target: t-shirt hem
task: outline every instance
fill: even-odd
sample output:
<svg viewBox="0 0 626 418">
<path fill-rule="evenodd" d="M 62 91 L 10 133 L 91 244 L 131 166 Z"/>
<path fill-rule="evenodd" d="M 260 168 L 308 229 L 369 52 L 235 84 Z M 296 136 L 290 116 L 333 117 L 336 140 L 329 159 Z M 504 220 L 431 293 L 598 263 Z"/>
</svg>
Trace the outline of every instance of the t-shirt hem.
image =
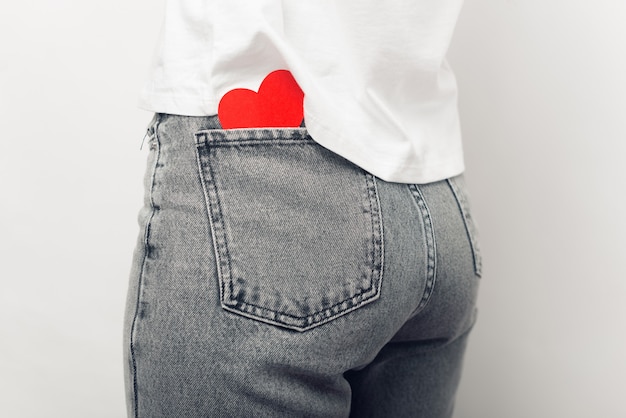
<svg viewBox="0 0 626 418">
<path fill-rule="evenodd" d="M 444 159 L 439 159 L 428 164 L 403 164 L 391 155 L 388 159 L 383 155 L 377 154 L 375 159 L 365 153 L 359 152 L 353 141 L 347 140 L 344 135 L 329 128 L 322 123 L 314 116 L 308 112 L 305 112 L 305 121 L 310 135 L 317 143 L 348 160 L 384 181 L 390 182 L 412 184 L 424 184 L 439 181 L 462 174 L 465 170 L 463 151 L 456 152 Z"/>
<path fill-rule="evenodd" d="M 144 110 L 156 113 L 162 113 L 189 116 L 209 116 L 217 114 L 218 103 L 212 100 L 203 100 L 197 97 L 164 95 L 144 93 L 138 98 L 137 107 Z"/>
</svg>

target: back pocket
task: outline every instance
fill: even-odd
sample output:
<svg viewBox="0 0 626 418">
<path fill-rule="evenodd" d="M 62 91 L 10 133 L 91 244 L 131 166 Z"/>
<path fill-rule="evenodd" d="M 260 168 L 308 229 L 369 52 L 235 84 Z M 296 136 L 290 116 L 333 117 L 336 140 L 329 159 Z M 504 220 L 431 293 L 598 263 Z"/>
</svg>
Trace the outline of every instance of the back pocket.
<svg viewBox="0 0 626 418">
<path fill-rule="evenodd" d="M 375 178 L 346 160 L 315 143 L 303 128 L 289 129 L 258 129 L 204 130 L 196 134 L 198 163 L 207 205 L 216 257 L 222 308 L 256 320 L 299 331 L 304 331 L 332 320 L 377 299 L 380 294 L 383 258 L 381 217 Z"/>
</svg>

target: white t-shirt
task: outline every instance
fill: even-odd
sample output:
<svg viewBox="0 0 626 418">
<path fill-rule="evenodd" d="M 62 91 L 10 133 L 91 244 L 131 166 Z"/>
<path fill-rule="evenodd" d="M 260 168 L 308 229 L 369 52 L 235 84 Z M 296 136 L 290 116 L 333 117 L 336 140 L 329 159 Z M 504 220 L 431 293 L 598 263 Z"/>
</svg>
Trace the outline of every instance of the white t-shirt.
<svg viewBox="0 0 626 418">
<path fill-rule="evenodd" d="M 195 116 L 216 115 L 220 98 L 232 89 L 241 88 L 256 90 L 266 75 L 278 69 L 288 69 L 304 92 L 304 117 L 307 129 L 315 141 L 384 180 L 407 183 L 426 183 L 457 175 L 464 170 L 455 78 L 445 57 L 463 0 L 167 0 L 165 19 L 150 75 L 140 97 L 140 107 L 150 111 Z"/>
</svg>

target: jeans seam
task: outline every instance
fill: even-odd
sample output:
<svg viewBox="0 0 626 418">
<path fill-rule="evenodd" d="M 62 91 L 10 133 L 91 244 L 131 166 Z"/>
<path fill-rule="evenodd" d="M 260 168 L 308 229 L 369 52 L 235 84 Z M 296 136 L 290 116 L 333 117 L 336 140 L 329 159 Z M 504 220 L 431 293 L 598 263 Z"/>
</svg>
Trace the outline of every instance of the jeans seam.
<svg viewBox="0 0 626 418">
<path fill-rule="evenodd" d="M 374 299 L 379 297 L 382 286 L 384 258 L 384 228 L 381 215 L 381 208 L 376 179 L 376 177 L 366 172 L 365 174 L 370 207 L 370 217 L 372 236 L 371 264 L 372 283 L 376 290 L 376 295 Z M 378 270 L 378 277 L 376 281 L 376 273 Z"/>
<path fill-rule="evenodd" d="M 143 285 L 143 281 L 146 263 L 150 249 L 151 223 L 157 209 L 153 197 L 157 167 L 159 166 L 160 152 L 160 145 L 158 137 L 157 130 L 160 120 L 160 116 L 156 115 L 153 127 L 153 136 L 150 149 L 156 153 L 150 183 L 150 187 L 149 191 L 151 211 L 146 221 L 144 228 L 144 236 L 143 240 L 144 248 L 143 255 L 137 288 L 137 294 L 133 318 L 130 329 L 129 347 L 132 366 L 132 372 L 133 380 L 132 384 L 133 390 L 133 403 L 134 417 L 138 418 L 139 414 L 138 410 L 137 379 L 137 369 L 135 351 L 134 347 L 135 343 L 136 325 L 139 314 Z M 154 144 L 154 149 L 151 145 Z"/>
<path fill-rule="evenodd" d="M 474 265 L 475 274 L 480 277 L 482 274 L 482 263 L 478 241 L 476 235 L 475 225 L 474 224 L 473 219 L 470 214 L 469 206 L 466 195 L 453 178 L 446 180 L 454 196 L 460 211 L 461 211 L 466 232 L 470 243 Z"/>
<path fill-rule="evenodd" d="M 421 191 L 415 183 L 408 186 L 413 196 L 421 216 L 426 247 L 426 262 L 427 268 L 426 277 L 426 281 L 423 294 L 417 307 L 411 315 L 414 316 L 424 309 L 428 303 L 434 290 L 436 282 L 436 241 L 432 219 L 429 208 Z"/>
</svg>

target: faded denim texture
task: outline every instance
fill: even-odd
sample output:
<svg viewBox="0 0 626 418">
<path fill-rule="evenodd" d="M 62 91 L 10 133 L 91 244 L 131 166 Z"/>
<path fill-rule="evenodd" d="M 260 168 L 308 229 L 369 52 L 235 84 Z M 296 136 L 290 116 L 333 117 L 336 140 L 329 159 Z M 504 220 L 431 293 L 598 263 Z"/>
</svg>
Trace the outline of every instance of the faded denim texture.
<svg viewBox="0 0 626 418">
<path fill-rule="evenodd" d="M 467 336 L 475 320 L 475 303 L 481 269 L 480 252 L 462 177 L 419 186 L 384 182 L 314 142 L 304 128 L 221 130 L 216 117 L 187 117 L 158 114 L 149 128 L 150 150 L 145 181 L 145 204 L 139 215 L 141 230 L 131 273 L 125 324 L 126 387 L 129 417 L 451 417 Z"/>
</svg>

